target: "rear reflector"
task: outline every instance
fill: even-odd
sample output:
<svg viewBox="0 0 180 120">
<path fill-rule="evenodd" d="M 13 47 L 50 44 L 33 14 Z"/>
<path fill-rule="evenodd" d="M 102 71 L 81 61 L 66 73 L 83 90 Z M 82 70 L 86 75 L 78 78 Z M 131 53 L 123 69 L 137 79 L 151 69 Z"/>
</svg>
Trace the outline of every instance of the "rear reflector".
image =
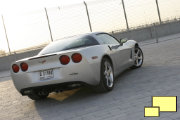
<svg viewBox="0 0 180 120">
<path fill-rule="evenodd" d="M 79 63 L 82 59 L 82 58 L 81 54 L 77 53 L 74 53 L 71 58 L 73 59 L 71 60 L 75 63 Z"/>
<path fill-rule="evenodd" d="M 62 55 L 59 59 L 61 63 L 61 64 L 66 65 L 70 62 L 70 58 L 66 55 Z"/>
<path fill-rule="evenodd" d="M 22 72 L 23 71 L 27 71 L 28 69 L 28 64 L 23 62 L 23 63 L 20 64 Z"/>
<path fill-rule="evenodd" d="M 19 72 L 19 66 L 15 64 L 12 65 L 12 69 L 15 73 Z"/>
</svg>

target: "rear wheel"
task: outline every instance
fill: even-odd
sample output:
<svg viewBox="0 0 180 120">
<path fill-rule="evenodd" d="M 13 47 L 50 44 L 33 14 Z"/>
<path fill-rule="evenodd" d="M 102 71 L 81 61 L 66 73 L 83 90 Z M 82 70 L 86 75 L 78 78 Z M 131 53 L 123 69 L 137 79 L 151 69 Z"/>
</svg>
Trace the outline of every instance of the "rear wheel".
<svg viewBox="0 0 180 120">
<path fill-rule="evenodd" d="M 99 84 L 96 88 L 96 91 L 99 92 L 107 92 L 112 90 L 114 86 L 114 74 L 112 64 L 109 59 L 105 58 L 103 58 L 101 65 L 101 71 L 100 75 L 101 79 Z"/>
<path fill-rule="evenodd" d="M 39 100 L 47 98 L 47 97 L 49 94 L 48 93 L 42 94 L 34 92 L 34 93 L 28 95 L 29 98 L 33 100 Z"/>
<path fill-rule="evenodd" d="M 138 68 L 142 66 L 144 57 L 143 54 L 143 53 L 140 47 L 135 47 L 134 56 L 135 61 L 134 59 L 134 66 L 133 64 L 132 68 Z"/>
</svg>

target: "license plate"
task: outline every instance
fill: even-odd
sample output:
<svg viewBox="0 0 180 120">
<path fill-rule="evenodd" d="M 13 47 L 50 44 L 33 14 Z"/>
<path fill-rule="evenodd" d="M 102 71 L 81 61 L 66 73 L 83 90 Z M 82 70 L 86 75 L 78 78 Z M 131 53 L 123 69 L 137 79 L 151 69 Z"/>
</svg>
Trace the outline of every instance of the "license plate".
<svg viewBox="0 0 180 120">
<path fill-rule="evenodd" d="M 53 73 L 53 69 L 48 69 L 50 70 L 46 70 L 40 71 L 40 79 L 43 80 L 49 79 L 54 77 Z"/>
</svg>

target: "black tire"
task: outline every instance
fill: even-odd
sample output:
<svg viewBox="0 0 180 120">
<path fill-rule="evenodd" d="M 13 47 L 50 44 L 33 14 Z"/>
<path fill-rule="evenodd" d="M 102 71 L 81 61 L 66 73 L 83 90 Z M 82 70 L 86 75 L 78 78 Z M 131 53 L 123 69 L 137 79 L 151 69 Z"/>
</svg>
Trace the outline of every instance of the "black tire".
<svg viewBox="0 0 180 120">
<path fill-rule="evenodd" d="M 112 90 L 114 86 L 114 73 L 112 64 L 108 58 L 103 58 L 102 63 L 101 61 L 101 65 L 100 80 L 101 78 L 99 85 L 95 87 L 95 91 L 98 92 L 102 92 L 100 93 L 105 92 L 107 92 Z M 110 72 L 106 74 L 109 74 L 109 78 L 107 80 L 106 76 L 108 75 L 105 75 L 105 69 L 106 71 L 105 65 L 107 61 L 108 65 L 110 65 L 109 68 L 110 66 L 112 71 L 110 74 Z M 112 80 L 111 82 L 110 78 L 111 76 Z M 108 80 L 109 82 L 109 87 L 108 84 Z M 110 68 L 109 69 L 110 71 Z"/>
<path fill-rule="evenodd" d="M 138 47 L 135 47 L 135 52 L 134 50 L 135 57 L 134 55 L 135 59 L 134 64 L 131 68 L 133 69 L 140 68 L 143 64 L 144 56 L 142 51 L 140 47 L 136 46 Z M 141 59 L 138 59 L 137 61 L 137 57 L 141 57 Z M 137 51 L 139 51 L 139 53 L 137 56 Z M 137 63 L 138 62 L 140 63 Z"/>
<path fill-rule="evenodd" d="M 33 94 L 29 94 L 28 97 L 33 100 L 39 100 L 46 99 L 49 94 L 45 94 L 41 95 L 37 93 L 31 93 Z"/>
</svg>

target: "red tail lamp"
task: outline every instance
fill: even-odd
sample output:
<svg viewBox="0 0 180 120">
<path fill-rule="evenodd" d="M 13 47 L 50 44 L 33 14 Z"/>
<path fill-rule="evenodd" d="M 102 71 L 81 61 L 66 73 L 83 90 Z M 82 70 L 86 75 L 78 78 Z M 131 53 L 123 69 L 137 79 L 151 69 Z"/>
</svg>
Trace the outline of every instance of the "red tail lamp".
<svg viewBox="0 0 180 120">
<path fill-rule="evenodd" d="M 66 55 L 62 55 L 59 59 L 61 63 L 61 64 L 66 65 L 70 62 L 70 58 Z"/>
<path fill-rule="evenodd" d="M 12 67 L 13 72 L 17 73 L 18 71 L 19 73 L 19 66 L 17 64 L 13 64 Z"/>
<path fill-rule="evenodd" d="M 77 63 L 81 62 L 82 58 L 81 54 L 77 53 L 74 53 L 71 57 L 73 62 L 76 63 Z"/>
<path fill-rule="evenodd" d="M 26 71 L 28 70 L 28 64 L 24 62 L 20 64 L 21 70 L 25 72 Z"/>
</svg>

